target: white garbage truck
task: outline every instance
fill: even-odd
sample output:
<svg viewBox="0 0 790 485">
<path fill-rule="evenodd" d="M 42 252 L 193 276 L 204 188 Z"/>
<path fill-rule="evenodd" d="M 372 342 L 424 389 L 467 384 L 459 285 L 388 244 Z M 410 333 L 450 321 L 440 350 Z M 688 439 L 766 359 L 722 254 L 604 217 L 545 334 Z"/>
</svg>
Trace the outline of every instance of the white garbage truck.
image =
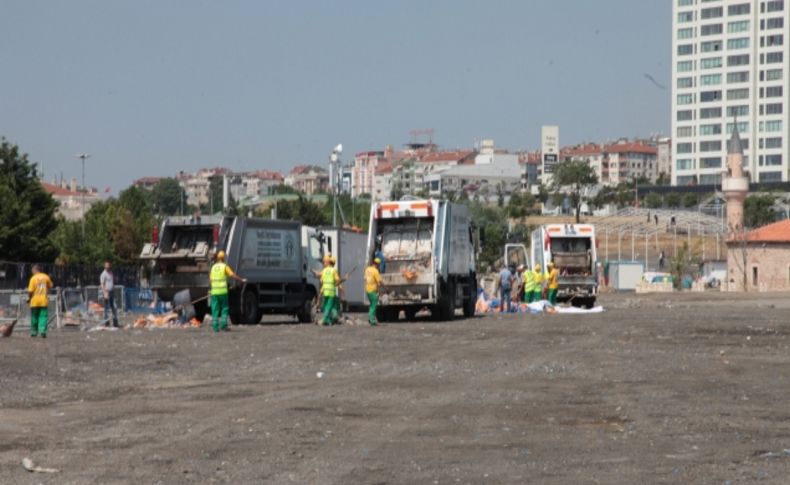
<svg viewBox="0 0 790 485">
<path fill-rule="evenodd" d="M 264 313 L 296 315 L 301 322 L 311 322 L 314 318 L 313 302 L 321 286 L 316 275 L 322 266 L 321 260 L 324 253 L 324 238 L 314 229 L 296 222 L 225 216 L 206 216 L 202 217 L 167 217 L 154 232 L 151 243 L 146 243 L 139 258 L 149 264 L 151 287 L 162 301 L 172 302 L 179 295 L 188 295 L 186 300 L 200 300 L 193 306 L 199 319 L 207 312 L 207 299 L 203 298 L 209 290 L 209 271 L 218 250 L 226 252 L 226 261 L 238 275 L 249 280 L 243 285 L 229 280 L 230 314 L 234 323 L 258 323 Z"/>
<path fill-rule="evenodd" d="M 413 319 L 418 311 L 427 308 L 435 320 L 449 320 L 454 318 L 456 309 L 462 309 L 465 317 L 473 317 L 477 293 L 476 252 L 472 222 L 466 206 L 438 200 L 403 200 L 374 203 L 371 208 L 367 250 L 368 259 L 378 256 L 382 259 L 381 270 L 383 288 L 379 301 L 378 318 L 383 321 L 396 321 L 402 310 L 408 319 Z"/>
<path fill-rule="evenodd" d="M 531 235 L 530 267 L 534 268 L 535 264 L 540 264 L 545 274 L 548 262 L 553 261 L 558 271 L 558 302 L 569 302 L 575 306 L 593 307 L 597 296 L 598 285 L 597 270 L 597 243 L 594 226 L 590 224 L 547 224 L 538 227 Z"/>
</svg>

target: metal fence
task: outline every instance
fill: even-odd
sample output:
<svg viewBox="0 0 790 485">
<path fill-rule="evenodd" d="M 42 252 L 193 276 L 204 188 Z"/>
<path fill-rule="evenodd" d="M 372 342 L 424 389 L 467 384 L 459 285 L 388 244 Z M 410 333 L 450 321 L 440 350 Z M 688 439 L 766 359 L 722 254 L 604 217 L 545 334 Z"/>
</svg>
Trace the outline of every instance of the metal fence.
<svg viewBox="0 0 790 485">
<path fill-rule="evenodd" d="M 103 270 L 101 265 L 92 266 L 88 265 L 60 265 L 52 263 L 38 263 L 44 273 L 49 275 L 55 285 L 59 287 L 81 287 L 98 284 L 100 275 Z M 0 261 L 0 289 L 9 290 L 27 288 L 28 283 L 31 276 L 33 263 L 11 262 Z M 114 284 L 119 286 L 138 287 L 140 283 L 141 268 L 137 266 L 123 267 L 124 266 L 113 267 Z"/>
</svg>

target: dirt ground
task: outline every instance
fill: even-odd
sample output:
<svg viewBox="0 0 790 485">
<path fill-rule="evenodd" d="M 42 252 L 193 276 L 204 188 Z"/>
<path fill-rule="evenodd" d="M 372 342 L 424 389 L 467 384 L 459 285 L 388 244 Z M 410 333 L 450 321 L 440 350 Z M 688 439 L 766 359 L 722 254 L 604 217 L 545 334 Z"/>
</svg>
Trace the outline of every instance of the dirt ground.
<svg viewBox="0 0 790 485">
<path fill-rule="evenodd" d="M 606 313 L 587 315 L 495 315 L 444 323 L 426 322 L 323 328 L 311 325 L 273 324 L 232 328 L 232 332 L 215 335 L 207 329 L 100 332 L 52 331 L 48 340 L 32 339 L 18 329 L 11 339 L 0 340 L 0 483 L 138 483 L 481 484 L 789 483 L 790 467 L 790 295 L 739 295 L 710 293 L 664 296 L 602 295 Z M 25 456 L 42 466 L 60 469 L 57 474 L 27 473 L 20 464 Z"/>
</svg>

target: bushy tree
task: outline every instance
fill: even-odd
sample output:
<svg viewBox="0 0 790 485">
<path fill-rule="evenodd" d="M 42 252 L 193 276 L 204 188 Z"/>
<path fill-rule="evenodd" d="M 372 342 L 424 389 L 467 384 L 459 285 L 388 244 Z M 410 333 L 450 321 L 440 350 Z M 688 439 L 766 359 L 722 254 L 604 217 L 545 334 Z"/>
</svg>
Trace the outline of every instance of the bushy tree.
<svg viewBox="0 0 790 485">
<path fill-rule="evenodd" d="M 774 209 L 775 197 L 769 194 L 755 194 L 750 196 L 745 200 L 744 207 L 744 226 L 750 228 L 754 228 L 769 224 L 776 220 L 776 214 Z"/>
<path fill-rule="evenodd" d="M 50 236 L 57 226 L 55 215 L 57 204 L 49 194 L 43 189 L 39 180 L 39 174 L 35 163 L 29 161 L 27 155 L 20 153 L 18 147 L 10 143 L 4 138 L 0 138 L 0 259 L 15 261 L 51 261 L 57 256 L 57 251 L 51 240 Z"/>
<path fill-rule="evenodd" d="M 655 209 L 662 207 L 662 197 L 658 194 L 654 192 L 649 192 L 645 197 L 645 205 L 650 208 Z"/>
<path fill-rule="evenodd" d="M 675 192 L 667 193 L 664 198 L 665 204 L 670 208 L 678 208 L 681 203 L 681 195 Z"/>
<path fill-rule="evenodd" d="M 682 197 L 682 205 L 686 208 L 690 208 L 696 206 L 698 203 L 698 199 L 697 194 L 691 192 L 687 192 Z"/>
<path fill-rule="evenodd" d="M 566 195 L 574 209 L 576 222 L 579 223 L 582 203 L 585 201 L 584 193 L 598 183 L 598 178 L 593 168 L 585 160 L 574 160 L 565 160 L 556 165 L 552 177 L 552 191 L 556 194 L 561 193 Z"/>
<path fill-rule="evenodd" d="M 171 215 L 177 215 L 181 213 L 182 205 L 185 213 L 187 212 L 186 201 L 186 195 L 183 189 L 175 178 L 163 178 L 156 183 L 151 190 L 150 196 L 152 205 L 155 212 L 164 216 Z"/>
</svg>

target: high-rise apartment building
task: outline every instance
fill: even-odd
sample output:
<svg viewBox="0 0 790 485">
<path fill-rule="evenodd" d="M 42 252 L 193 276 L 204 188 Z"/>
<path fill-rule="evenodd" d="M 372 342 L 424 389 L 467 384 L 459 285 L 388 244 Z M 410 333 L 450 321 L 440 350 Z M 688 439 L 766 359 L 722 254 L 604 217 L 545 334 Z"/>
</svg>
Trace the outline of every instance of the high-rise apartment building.
<svg viewBox="0 0 790 485">
<path fill-rule="evenodd" d="M 672 185 L 705 184 L 720 184 L 722 172 L 726 170 L 726 141 L 733 130 L 736 118 L 744 150 L 744 167 L 750 171 L 752 182 L 789 181 L 790 125 L 788 118 L 789 62 L 788 11 L 784 0 L 673 0 L 672 79 L 672 158 L 674 165 L 672 172 Z"/>
</svg>

